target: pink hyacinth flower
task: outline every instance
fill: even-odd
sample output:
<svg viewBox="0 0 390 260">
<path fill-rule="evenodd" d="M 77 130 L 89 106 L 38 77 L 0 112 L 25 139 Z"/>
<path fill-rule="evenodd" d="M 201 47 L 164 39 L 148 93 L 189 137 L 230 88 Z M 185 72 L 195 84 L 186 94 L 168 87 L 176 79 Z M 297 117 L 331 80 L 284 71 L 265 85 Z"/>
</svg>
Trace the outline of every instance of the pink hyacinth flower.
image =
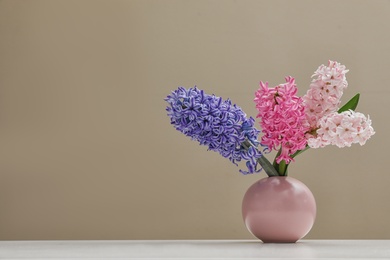
<svg viewBox="0 0 390 260">
<path fill-rule="evenodd" d="M 261 143 L 267 146 L 272 150 L 281 149 L 281 153 L 276 159 L 277 164 L 284 160 L 287 164 L 293 160 L 290 156 L 297 151 L 305 148 L 307 142 L 304 134 L 309 130 L 309 126 L 307 122 L 303 100 L 296 95 L 297 89 L 294 78 L 290 76 L 286 78 L 286 83 L 277 86 L 273 88 L 268 88 L 268 83 L 260 82 L 260 87 L 255 94 L 255 101 L 258 112 L 257 117 L 261 119 L 260 124 L 262 129 L 263 135 L 261 139 Z"/>
<path fill-rule="evenodd" d="M 345 147 L 350 147 L 354 143 L 358 143 L 363 146 L 366 142 L 375 132 L 371 124 L 370 118 L 361 113 L 350 110 L 340 113 L 334 112 L 320 119 L 318 129 L 315 136 L 309 136 L 308 141 L 308 145 L 312 148 L 319 148 L 328 145 L 335 145 L 340 148 Z"/>
<path fill-rule="evenodd" d="M 304 102 L 306 109 L 307 119 L 310 125 L 311 130 L 315 130 L 320 119 L 329 114 L 337 111 L 340 104 L 340 102 L 344 89 L 347 88 L 348 84 L 345 76 L 348 71 L 345 66 L 335 61 L 329 61 L 328 66 L 322 65 L 316 70 L 312 77 L 313 79 L 310 85 L 310 88 L 303 97 Z"/>
</svg>

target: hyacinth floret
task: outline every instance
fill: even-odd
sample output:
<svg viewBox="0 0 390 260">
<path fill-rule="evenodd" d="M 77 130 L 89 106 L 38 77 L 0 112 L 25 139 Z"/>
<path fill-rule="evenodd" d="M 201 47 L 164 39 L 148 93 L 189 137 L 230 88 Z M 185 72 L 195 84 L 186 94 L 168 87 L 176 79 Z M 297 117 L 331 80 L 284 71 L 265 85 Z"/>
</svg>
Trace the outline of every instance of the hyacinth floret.
<svg viewBox="0 0 390 260">
<path fill-rule="evenodd" d="M 208 146 L 208 150 L 219 152 L 223 157 L 227 158 L 235 164 L 243 159 L 247 161 L 246 164 L 248 171 L 239 170 L 244 174 L 259 172 L 262 169 L 257 169 L 257 159 L 261 157 L 262 153 L 254 148 L 259 145 L 258 138 L 260 131 L 253 126 L 255 121 L 252 117 L 248 118 L 241 108 L 234 104 L 229 100 L 224 100 L 220 97 L 207 94 L 196 87 L 187 89 L 182 86 L 175 90 L 165 99 L 169 104 L 166 109 L 172 125 L 179 131 L 192 139 L 197 141 L 202 145 Z"/>
</svg>

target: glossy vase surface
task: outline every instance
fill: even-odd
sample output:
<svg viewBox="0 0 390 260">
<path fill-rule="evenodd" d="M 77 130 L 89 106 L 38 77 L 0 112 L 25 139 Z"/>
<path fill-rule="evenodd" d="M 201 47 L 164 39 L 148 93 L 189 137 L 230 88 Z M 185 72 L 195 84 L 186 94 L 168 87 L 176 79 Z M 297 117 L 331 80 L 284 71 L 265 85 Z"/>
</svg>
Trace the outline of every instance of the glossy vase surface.
<svg viewBox="0 0 390 260">
<path fill-rule="evenodd" d="M 247 191 L 244 196 L 242 204 L 242 213 L 245 225 L 252 234 L 265 243 L 293 243 L 302 238 L 310 231 L 314 223 L 316 215 L 316 203 L 313 195 L 307 186 L 300 181 L 291 177 L 278 176 L 276 177 L 268 177 L 255 182 Z"/>
</svg>

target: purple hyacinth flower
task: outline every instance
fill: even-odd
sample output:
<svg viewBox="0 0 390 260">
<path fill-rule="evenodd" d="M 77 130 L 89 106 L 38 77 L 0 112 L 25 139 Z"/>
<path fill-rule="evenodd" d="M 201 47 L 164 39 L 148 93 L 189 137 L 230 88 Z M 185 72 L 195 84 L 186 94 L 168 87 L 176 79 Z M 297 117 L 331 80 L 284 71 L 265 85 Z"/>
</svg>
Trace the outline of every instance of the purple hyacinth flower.
<svg viewBox="0 0 390 260">
<path fill-rule="evenodd" d="M 202 144 L 208 146 L 208 150 L 216 151 L 228 159 L 235 164 L 243 159 L 247 161 L 248 171 L 239 171 L 244 174 L 259 172 L 262 169 L 257 169 L 257 159 L 261 157 L 262 153 L 253 147 L 259 146 L 258 137 L 260 131 L 254 127 L 255 120 L 251 117 L 248 119 L 240 107 L 232 104 L 230 100 L 224 100 L 220 97 L 206 94 L 201 90 L 195 87 L 187 89 L 180 87 L 174 91 L 165 99 L 169 104 L 166 109 L 172 125 L 179 131 Z"/>
</svg>

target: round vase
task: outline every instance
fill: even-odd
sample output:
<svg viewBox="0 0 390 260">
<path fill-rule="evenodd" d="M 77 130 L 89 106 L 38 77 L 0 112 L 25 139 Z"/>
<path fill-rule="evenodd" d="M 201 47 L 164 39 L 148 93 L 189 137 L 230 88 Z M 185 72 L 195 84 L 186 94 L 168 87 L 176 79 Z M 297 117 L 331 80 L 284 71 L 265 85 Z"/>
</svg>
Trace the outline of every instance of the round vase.
<svg viewBox="0 0 390 260">
<path fill-rule="evenodd" d="M 316 215 L 316 203 L 312 193 L 305 184 L 291 177 L 279 176 L 263 178 L 255 183 L 247 190 L 244 196 L 242 204 L 242 213 L 245 224 L 247 228 L 252 234 L 265 243 L 294 243 L 305 236 L 310 230 L 314 223 Z"/>
</svg>

